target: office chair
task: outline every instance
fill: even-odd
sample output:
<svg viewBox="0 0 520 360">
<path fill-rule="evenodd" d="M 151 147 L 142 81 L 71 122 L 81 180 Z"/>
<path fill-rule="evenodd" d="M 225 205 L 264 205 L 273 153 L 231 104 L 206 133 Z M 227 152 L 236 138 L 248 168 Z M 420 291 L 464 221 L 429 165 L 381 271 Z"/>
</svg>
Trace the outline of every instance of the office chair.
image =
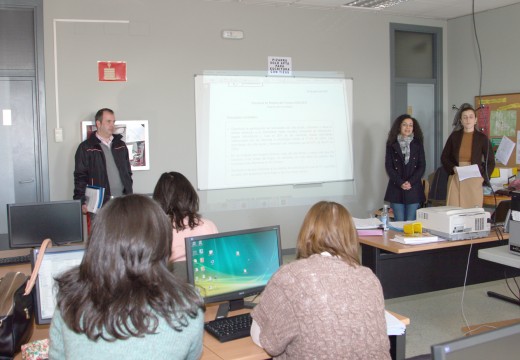
<svg viewBox="0 0 520 360">
<path fill-rule="evenodd" d="M 498 205 L 496 209 L 491 216 L 491 219 L 492 223 L 497 224 L 504 224 L 511 208 L 511 200 L 502 200 Z"/>
</svg>

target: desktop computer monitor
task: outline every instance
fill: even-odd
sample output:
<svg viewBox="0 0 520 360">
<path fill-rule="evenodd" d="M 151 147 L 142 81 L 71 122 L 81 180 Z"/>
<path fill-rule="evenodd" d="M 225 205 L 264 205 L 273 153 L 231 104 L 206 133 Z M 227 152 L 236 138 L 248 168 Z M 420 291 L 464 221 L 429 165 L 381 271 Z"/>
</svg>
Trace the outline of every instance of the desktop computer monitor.
<svg viewBox="0 0 520 360">
<path fill-rule="evenodd" d="M 54 244 L 59 245 L 81 242 L 83 241 L 83 218 L 81 208 L 81 203 L 79 200 L 59 201 L 36 203 L 7 204 L 7 215 L 9 244 L 10 248 L 20 248 L 39 247 L 45 238 L 50 238 Z"/>
<path fill-rule="evenodd" d="M 464 360 L 487 359 L 512 359 L 520 357 L 520 350 L 518 346 L 520 342 L 520 322 L 513 325 L 489 331 L 474 335 L 464 337 L 451 341 L 431 346 L 432 360 Z"/>
<path fill-rule="evenodd" d="M 35 322 L 38 324 L 49 324 L 52 319 L 56 305 L 56 295 L 55 278 L 66 271 L 80 264 L 83 258 L 84 252 L 84 246 L 61 246 L 46 249 L 39 271 L 37 280 L 33 289 L 34 294 L 35 312 Z M 32 250 L 31 255 L 31 261 L 33 269 L 40 250 L 41 249 L 37 248 Z"/>
<path fill-rule="evenodd" d="M 185 238 L 188 281 L 197 288 L 206 303 L 226 301 L 227 310 L 235 310 L 251 304 L 244 303 L 244 298 L 261 292 L 271 277 L 279 268 L 282 263 L 280 232 L 279 226 L 266 227 Z M 217 317 L 226 316 L 219 310 Z"/>
</svg>

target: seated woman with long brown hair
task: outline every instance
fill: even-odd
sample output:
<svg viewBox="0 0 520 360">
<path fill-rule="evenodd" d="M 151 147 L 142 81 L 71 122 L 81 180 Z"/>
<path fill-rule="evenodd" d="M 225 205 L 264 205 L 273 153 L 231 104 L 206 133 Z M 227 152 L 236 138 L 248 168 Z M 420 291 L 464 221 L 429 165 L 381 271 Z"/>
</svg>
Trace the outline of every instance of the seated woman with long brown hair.
<svg viewBox="0 0 520 360">
<path fill-rule="evenodd" d="M 91 236 L 86 246 L 84 257 L 80 265 L 64 273 L 56 279 L 58 287 L 57 304 L 50 330 L 50 359 L 198 359 L 202 352 L 203 322 L 203 302 L 194 288 L 176 278 L 166 267 L 171 254 L 172 232 L 171 222 L 159 205 L 148 197 L 141 195 L 129 195 L 111 200 L 101 209 L 94 222 Z"/>
</svg>

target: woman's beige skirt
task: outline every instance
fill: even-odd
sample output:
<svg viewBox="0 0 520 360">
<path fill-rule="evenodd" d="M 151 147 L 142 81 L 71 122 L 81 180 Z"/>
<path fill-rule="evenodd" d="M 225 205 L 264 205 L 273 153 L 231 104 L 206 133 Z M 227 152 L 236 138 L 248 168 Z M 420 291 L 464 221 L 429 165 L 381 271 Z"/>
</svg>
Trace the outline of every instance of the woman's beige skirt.
<svg viewBox="0 0 520 360">
<path fill-rule="evenodd" d="M 456 206 L 464 208 L 481 207 L 483 206 L 483 190 L 482 185 L 483 181 L 483 177 L 471 178 L 460 181 L 457 172 L 453 175 L 450 175 L 448 179 L 447 204 L 449 206 Z M 470 165 L 470 163 L 460 163 L 460 166 L 465 166 Z"/>
</svg>

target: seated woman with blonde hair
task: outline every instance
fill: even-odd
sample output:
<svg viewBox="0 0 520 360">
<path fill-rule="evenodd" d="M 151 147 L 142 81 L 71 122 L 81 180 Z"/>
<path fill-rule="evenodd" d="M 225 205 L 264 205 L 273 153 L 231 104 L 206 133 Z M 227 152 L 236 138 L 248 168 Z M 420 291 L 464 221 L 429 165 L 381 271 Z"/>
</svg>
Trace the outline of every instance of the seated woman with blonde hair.
<svg viewBox="0 0 520 360">
<path fill-rule="evenodd" d="M 267 353 L 277 359 L 390 359 L 390 347 L 386 327 L 382 289 L 379 281 L 370 269 L 361 266 L 359 261 L 357 233 L 350 213 L 341 204 L 323 201 L 312 206 L 305 218 L 298 237 L 297 246 L 297 260 L 281 267 L 270 280 L 263 292 L 259 303 L 252 312 L 253 322 L 251 333 L 254 342 L 265 349 Z"/>
</svg>

